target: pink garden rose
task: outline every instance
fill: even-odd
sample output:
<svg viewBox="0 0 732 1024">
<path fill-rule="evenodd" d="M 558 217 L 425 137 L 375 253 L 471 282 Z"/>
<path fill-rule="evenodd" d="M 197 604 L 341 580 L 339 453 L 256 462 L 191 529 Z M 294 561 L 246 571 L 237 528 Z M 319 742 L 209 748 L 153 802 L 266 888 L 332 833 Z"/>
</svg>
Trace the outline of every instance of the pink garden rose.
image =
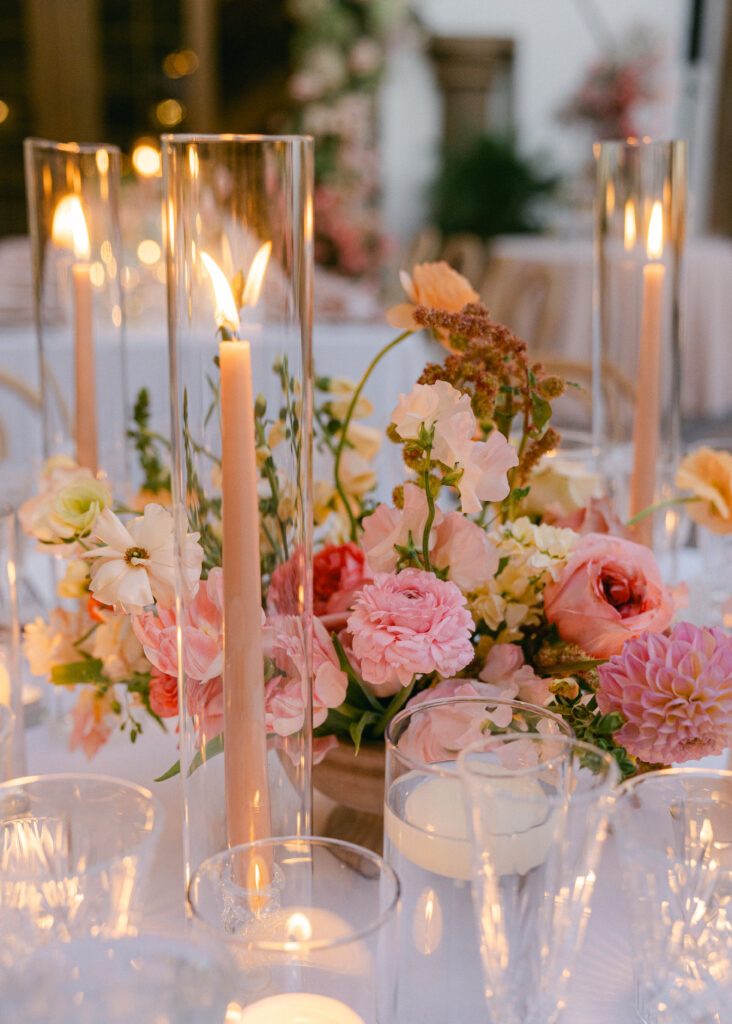
<svg viewBox="0 0 732 1024">
<path fill-rule="evenodd" d="M 337 617 L 341 620 L 333 625 L 340 625 L 346 620 L 344 615 L 352 606 L 356 595 L 364 585 L 373 578 L 373 574 L 366 562 L 364 551 L 352 541 L 340 545 L 328 544 L 313 557 L 313 590 L 314 594 L 313 611 L 317 616 L 330 618 Z"/>
<path fill-rule="evenodd" d="M 627 641 L 621 651 L 598 669 L 597 704 L 602 713 L 620 712 L 627 721 L 614 737 L 630 754 L 650 763 L 670 764 L 719 754 L 732 744 L 732 637 L 720 629 L 697 627 L 682 621 L 666 636 L 647 633 Z"/>
<path fill-rule="evenodd" d="M 606 658 L 621 651 L 625 641 L 646 631 L 658 633 L 666 629 L 672 620 L 675 608 L 672 593 L 663 583 L 655 556 L 649 548 L 624 539 L 594 533 L 585 535 L 574 549 L 559 579 L 548 584 L 544 592 L 546 616 L 549 622 L 555 623 L 562 640 L 576 644 L 591 657 Z"/>
<path fill-rule="evenodd" d="M 179 714 L 178 695 L 178 681 L 177 677 L 161 671 L 153 666 L 151 672 L 149 700 L 153 712 L 162 718 L 175 717 Z"/>
<path fill-rule="evenodd" d="M 299 731 L 304 723 L 305 704 L 309 680 L 307 671 L 302 620 L 294 616 L 282 616 L 269 619 L 265 633 L 265 654 L 271 658 L 281 673 L 267 683 L 265 694 L 265 711 L 267 730 L 283 737 Z M 316 616 L 313 620 L 312 680 L 313 684 L 313 724 L 316 728 L 325 721 L 329 708 L 338 707 L 346 699 L 347 675 L 341 670 L 333 643 L 328 632 Z"/>
<path fill-rule="evenodd" d="M 464 667 L 474 658 L 471 637 L 473 622 L 462 593 L 454 583 L 440 580 L 432 573 L 408 567 L 398 574 L 377 574 L 373 583 L 363 587 L 347 623 L 354 653 L 360 664 L 362 677 L 379 696 L 389 696 L 411 682 L 413 675 L 436 672 L 448 677 Z"/>
</svg>

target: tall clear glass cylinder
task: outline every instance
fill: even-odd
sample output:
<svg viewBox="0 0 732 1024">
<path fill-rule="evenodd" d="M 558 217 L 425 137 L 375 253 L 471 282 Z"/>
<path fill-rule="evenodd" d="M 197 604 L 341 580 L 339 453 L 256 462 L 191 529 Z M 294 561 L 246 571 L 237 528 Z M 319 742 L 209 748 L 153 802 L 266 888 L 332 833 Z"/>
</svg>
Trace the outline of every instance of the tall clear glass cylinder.
<svg viewBox="0 0 732 1024">
<path fill-rule="evenodd" d="M 679 294 L 681 260 L 684 246 L 687 164 L 686 141 L 630 141 L 596 143 L 594 149 L 597 174 L 595 248 L 595 334 L 593 380 L 593 430 L 612 484 L 618 513 L 628 519 L 673 496 L 681 443 Z M 636 539 L 653 547 L 659 557 L 672 555 L 677 545 L 681 515 L 677 507 L 666 507 L 637 521 Z"/>
<path fill-rule="evenodd" d="M 14 715 L 10 762 L 11 777 L 20 777 L 26 773 L 26 763 L 22 675 L 20 653 L 20 631 L 17 595 L 17 573 L 15 511 L 9 504 L 0 501 L 0 704 L 9 706 Z M 0 782 L 3 777 L 0 764 Z"/>
<path fill-rule="evenodd" d="M 311 409 L 312 405 L 312 139 L 301 137 L 167 135 L 162 137 L 168 294 L 173 458 L 172 491 L 175 506 L 178 579 L 181 765 L 185 795 L 185 859 L 188 875 L 206 858 L 234 844 L 274 835 L 303 834 L 310 830 L 312 721 L 311 649 L 312 587 Z M 200 533 L 209 606 L 189 602 L 185 560 L 186 534 Z M 215 659 L 203 658 L 189 627 L 199 613 L 213 625 Z"/>
<path fill-rule="evenodd" d="M 95 473 L 102 472 L 120 489 L 127 487 L 126 433 L 127 425 L 126 368 L 121 273 L 123 268 L 118 203 L 120 172 L 120 150 L 112 145 L 63 143 L 31 138 L 24 143 L 27 200 L 34 273 L 34 307 L 41 373 L 45 457 L 68 455 Z"/>
</svg>

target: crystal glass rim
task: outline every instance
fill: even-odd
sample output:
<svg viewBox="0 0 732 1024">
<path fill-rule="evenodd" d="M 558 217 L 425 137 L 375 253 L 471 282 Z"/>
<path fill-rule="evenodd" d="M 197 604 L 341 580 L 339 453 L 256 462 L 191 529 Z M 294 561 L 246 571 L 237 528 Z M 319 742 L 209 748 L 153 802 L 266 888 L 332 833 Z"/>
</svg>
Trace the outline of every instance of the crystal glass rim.
<svg viewBox="0 0 732 1024">
<path fill-rule="evenodd" d="M 61 142 L 31 136 L 25 138 L 23 142 L 24 146 L 27 150 L 34 150 L 41 151 L 46 150 L 73 155 L 94 154 L 102 151 L 119 156 L 121 151 L 119 146 L 109 143 L 89 143 Z"/>
<path fill-rule="evenodd" d="M 401 897 L 401 883 L 398 876 L 379 854 L 353 843 L 324 836 L 302 836 L 292 835 L 281 837 L 269 837 L 231 847 L 208 858 L 196 868 L 189 883 L 186 900 L 195 919 L 210 934 L 234 946 L 241 944 L 242 940 L 235 935 L 226 935 L 208 921 L 194 903 L 192 893 L 195 883 L 204 873 L 204 869 L 229 859 L 232 855 L 263 848 L 292 844 L 311 847 L 334 848 L 364 856 L 379 868 L 381 876 L 387 876 L 391 881 L 394 889 L 392 897 L 388 904 L 370 924 L 346 936 L 331 940 L 318 939 L 312 940 L 284 940 L 277 942 L 269 940 L 260 940 L 246 943 L 256 949 L 266 952 L 296 953 L 317 952 L 349 945 L 378 931 L 398 907 Z"/>
<path fill-rule="evenodd" d="M 29 783 L 46 782 L 63 782 L 70 781 L 83 783 L 87 781 L 112 784 L 115 788 L 125 790 L 145 799 L 154 811 L 152 827 L 137 846 L 138 850 L 156 842 L 163 828 L 165 812 L 162 803 L 151 791 L 140 785 L 131 781 L 101 774 L 68 772 L 30 775 L 8 780 L 0 784 L 0 798 L 12 789 L 25 788 Z M 111 858 L 107 858 L 99 863 L 107 863 Z M 89 872 L 100 865 L 92 865 Z M 4 820 L 0 813 L 0 821 Z"/>
<path fill-rule="evenodd" d="M 393 730 L 405 719 L 421 711 L 447 705 L 452 706 L 456 704 L 476 704 L 506 706 L 531 712 L 542 718 L 555 722 L 561 726 L 563 732 L 558 734 L 573 738 L 574 734 L 562 717 L 545 709 L 527 702 L 517 701 L 506 698 L 490 698 L 467 695 L 457 695 L 452 697 L 440 698 L 424 702 L 411 708 L 408 706 L 402 709 L 389 723 L 384 735 L 386 749 L 403 763 L 423 772 L 439 776 L 454 775 L 456 771 L 444 768 L 445 762 L 427 763 L 402 752 L 392 738 Z M 529 735 L 522 732 L 521 736 Z"/>
<path fill-rule="evenodd" d="M 256 144 L 267 143 L 304 143 L 312 145 L 314 136 L 306 134 L 289 134 L 271 135 L 254 133 L 250 134 L 228 133 L 223 134 L 207 133 L 200 134 L 192 133 L 164 133 L 160 135 L 161 145 L 170 147 L 188 145 L 195 143 L 215 144 L 246 143 Z"/>
<path fill-rule="evenodd" d="M 618 783 L 620 774 L 618 765 L 612 754 L 594 745 L 567 735 L 546 735 L 537 733 L 521 734 L 495 735 L 490 737 L 506 747 L 510 742 L 527 741 L 533 743 L 545 743 L 550 742 L 563 744 L 566 752 L 577 750 L 585 751 L 595 756 L 600 755 L 606 768 L 606 773 L 603 783 L 612 788 Z M 469 754 L 483 752 L 483 748 L 479 740 L 467 746 L 459 754 L 456 761 L 459 774 L 466 775 L 473 778 L 506 779 L 506 770 L 501 766 L 494 766 L 480 762 L 480 770 L 475 770 L 468 762 Z M 524 778 L 539 774 L 546 766 L 546 762 L 510 770 L 512 776 Z"/>
<path fill-rule="evenodd" d="M 4 741 L 13 733 L 15 721 L 15 715 L 10 706 L 0 703 L 0 742 Z"/>
<path fill-rule="evenodd" d="M 641 785 L 644 781 L 665 778 L 695 778 L 699 779 L 706 778 L 732 781 L 732 770 L 726 769 L 719 769 L 680 765 L 682 766 L 673 766 L 637 775 L 623 782 L 619 788 L 618 796 L 622 797 L 631 793 Z"/>
</svg>

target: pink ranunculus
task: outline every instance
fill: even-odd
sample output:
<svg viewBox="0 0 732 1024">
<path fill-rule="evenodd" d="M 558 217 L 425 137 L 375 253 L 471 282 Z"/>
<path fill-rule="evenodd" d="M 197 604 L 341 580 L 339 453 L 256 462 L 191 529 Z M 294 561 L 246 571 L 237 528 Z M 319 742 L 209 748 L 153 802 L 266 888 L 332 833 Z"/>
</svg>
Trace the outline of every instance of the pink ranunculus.
<svg viewBox="0 0 732 1024">
<path fill-rule="evenodd" d="M 393 508 L 383 504 L 378 505 L 376 511 L 364 519 L 362 545 L 372 572 L 393 572 L 399 559 L 395 546 L 402 547 L 408 545 L 410 534 L 416 547 L 421 550 L 423 534 L 429 512 L 425 492 L 413 483 L 405 483 L 404 488 L 404 509 Z M 437 508 L 430 543 L 434 543 L 434 532 L 442 520 L 443 513 Z"/>
<path fill-rule="evenodd" d="M 545 592 L 545 610 L 548 621 L 555 623 L 562 639 L 567 642 L 575 643 L 591 657 L 605 658 L 620 652 L 625 641 L 646 631 L 658 633 L 666 629 L 672 620 L 675 608 L 671 590 L 663 584 L 657 561 L 649 548 L 624 539 L 598 534 L 586 534 L 577 544 L 558 580 L 547 585 Z"/>
<path fill-rule="evenodd" d="M 440 520 L 436 531 L 434 547 L 430 554 L 431 563 L 439 569 L 448 569 L 447 578 L 456 584 L 463 593 L 469 593 L 482 584 L 486 584 L 495 574 L 499 561 L 498 550 L 486 531 L 460 513 L 453 511 Z"/>
<path fill-rule="evenodd" d="M 570 514 L 557 516 L 545 515 L 542 521 L 558 527 L 571 529 L 581 535 L 585 535 L 589 533 L 607 534 L 627 539 L 632 539 L 632 531 L 625 526 L 615 512 L 608 498 L 604 497 L 591 497 L 587 505 L 574 511 Z"/>
<path fill-rule="evenodd" d="M 720 754 L 732 744 L 732 636 L 718 628 L 700 628 L 682 621 L 667 635 L 643 634 L 626 642 L 621 652 L 598 668 L 597 704 L 602 713 L 620 712 L 627 721 L 614 736 L 631 754 L 647 762 L 669 764 Z"/>
<path fill-rule="evenodd" d="M 183 668 L 188 678 L 204 682 L 221 674 L 223 653 L 223 574 L 219 566 L 210 570 L 207 581 L 201 583 L 192 602 L 185 607 L 183 615 Z M 147 658 L 158 670 L 169 675 L 177 675 L 177 639 L 175 613 L 174 609 L 158 605 L 157 614 L 145 612 L 133 618 L 133 630 L 142 644 Z"/>
<path fill-rule="evenodd" d="M 537 676 L 530 665 L 526 664 L 522 650 L 517 644 L 501 643 L 493 646 L 488 653 L 484 666 L 479 674 L 479 679 L 498 688 L 500 696 L 511 699 L 516 699 L 542 707 L 552 696 L 548 687 L 549 680 Z"/>
<path fill-rule="evenodd" d="M 280 673 L 267 684 L 265 695 L 265 710 L 267 731 L 287 736 L 303 727 L 308 680 L 302 621 L 297 616 L 281 616 L 269 619 L 265 633 L 265 653 L 273 659 Z M 313 618 L 312 680 L 313 684 L 313 724 L 316 728 L 325 721 L 329 708 L 338 707 L 345 699 L 347 687 L 347 675 L 341 670 L 333 643 L 326 629 L 318 618 Z"/>
<path fill-rule="evenodd" d="M 438 673 L 447 677 L 465 667 L 473 658 L 471 639 L 473 623 L 463 595 L 454 583 L 440 580 L 432 573 L 408 567 L 398 574 L 377 574 L 373 583 L 364 587 L 348 620 L 354 654 L 359 661 L 363 678 L 380 696 L 391 695 L 410 683 L 414 674 Z"/>
<path fill-rule="evenodd" d="M 491 700 L 499 696 L 495 686 L 473 679 L 446 679 L 419 693 L 408 702 L 407 706 L 411 711 L 430 702 L 457 697 L 483 697 L 487 704 L 469 701 L 458 701 L 440 706 L 425 708 L 423 712 L 412 717 L 408 727 L 398 739 L 399 752 L 423 763 L 431 763 L 453 759 L 460 750 L 481 738 L 483 726 L 488 719 L 501 729 L 508 726 L 512 718 L 512 708 L 498 705 L 493 710 L 489 710 Z"/>
<path fill-rule="evenodd" d="M 152 711 L 162 718 L 174 717 L 178 715 L 179 710 L 178 699 L 178 682 L 177 677 L 166 673 L 153 666 L 151 673 L 149 701 Z"/>
</svg>

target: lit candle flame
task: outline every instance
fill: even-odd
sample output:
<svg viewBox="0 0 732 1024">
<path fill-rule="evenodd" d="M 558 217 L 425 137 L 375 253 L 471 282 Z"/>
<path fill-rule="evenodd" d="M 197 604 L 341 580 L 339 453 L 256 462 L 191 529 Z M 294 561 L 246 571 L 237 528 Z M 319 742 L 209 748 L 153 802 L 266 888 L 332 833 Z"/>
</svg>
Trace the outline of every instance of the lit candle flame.
<svg viewBox="0 0 732 1024">
<path fill-rule="evenodd" d="M 266 270 L 271 253 L 272 244 L 269 240 L 259 248 L 253 259 L 248 273 L 242 301 L 244 306 L 255 306 L 260 296 Z"/>
<path fill-rule="evenodd" d="M 658 259 L 662 256 L 663 250 L 663 217 L 661 202 L 657 201 L 653 203 L 649 225 L 647 243 L 647 253 L 649 259 Z"/>
<path fill-rule="evenodd" d="M 90 255 L 90 240 L 86 222 L 80 200 L 76 195 L 70 194 L 63 197 L 59 202 L 55 210 L 52 225 L 52 239 L 57 245 L 67 248 L 72 248 L 77 259 L 84 260 L 88 259 Z"/>
<path fill-rule="evenodd" d="M 206 253 L 201 250 L 200 255 L 212 285 L 215 303 L 215 318 L 217 326 L 226 330 L 236 335 L 240 326 L 240 320 L 231 288 L 224 273 L 213 259 Z"/>
<path fill-rule="evenodd" d="M 307 915 L 301 912 L 295 912 L 286 921 L 285 927 L 287 938 L 294 944 L 309 940 L 312 936 L 312 925 Z"/>
<path fill-rule="evenodd" d="M 635 207 L 632 200 L 628 200 L 625 205 L 624 214 L 624 244 L 626 251 L 630 251 L 635 246 L 637 235 L 635 211 Z"/>
</svg>

